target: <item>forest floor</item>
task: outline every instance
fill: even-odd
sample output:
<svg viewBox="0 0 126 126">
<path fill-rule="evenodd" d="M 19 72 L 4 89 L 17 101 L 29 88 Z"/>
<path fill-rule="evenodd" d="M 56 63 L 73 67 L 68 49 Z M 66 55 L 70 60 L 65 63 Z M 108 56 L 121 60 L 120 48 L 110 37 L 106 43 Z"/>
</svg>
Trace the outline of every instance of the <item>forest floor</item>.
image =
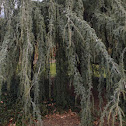
<svg viewBox="0 0 126 126">
<path fill-rule="evenodd" d="M 43 122 L 44 126 L 80 126 L 80 117 L 78 111 L 77 112 L 73 111 L 70 109 L 67 111 L 62 112 L 62 114 L 59 114 L 59 113 L 55 111 L 55 112 L 52 113 L 54 114 L 50 114 L 46 115 L 43 119 Z M 93 125 L 91 126 L 99 126 L 100 118 L 98 115 L 99 107 L 99 101 L 97 89 L 93 89 L 92 92 L 92 93 L 94 96 L 94 112 L 92 113 L 94 118 L 93 123 Z M 103 102 L 104 100 L 102 108 L 103 109 L 107 102 L 106 101 L 104 97 L 104 92 L 103 95 Z M 112 124 L 108 125 L 107 122 L 108 122 L 107 119 L 105 119 L 104 124 L 103 126 L 112 126 Z M 120 125 L 118 121 L 116 122 L 118 123 L 114 124 L 114 126 L 118 126 Z M 16 126 L 16 124 L 11 125 L 13 124 L 11 123 L 8 125 L 6 126 Z M 111 118 L 110 120 L 110 124 L 112 122 Z M 56 110 L 56 108 L 54 109 Z"/>
<path fill-rule="evenodd" d="M 43 121 L 44 122 L 44 126 L 79 126 L 80 122 L 80 118 L 78 113 L 70 111 L 72 110 L 70 108 L 68 112 L 64 112 L 63 114 L 56 113 L 48 115 L 46 115 Z M 98 118 L 99 105 L 99 101 L 98 94 L 97 90 L 93 90 L 92 92 L 94 96 L 94 110 L 95 108 L 94 113 L 96 114 L 92 116 L 94 116 L 94 119 L 93 126 L 99 126 L 100 118 L 99 116 Z M 111 125 L 112 120 L 110 118 L 110 125 L 107 124 L 108 120 L 107 122 L 107 118 L 104 122 L 104 125 L 102 126 L 111 126 L 112 124 Z M 103 102 L 104 100 L 102 108 L 103 109 L 106 104 L 106 101 L 103 95 Z M 114 126 L 119 126 L 119 125 L 118 121 Z"/>
<path fill-rule="evenodd" d="M 68 112 L 64 112 L 64 114 L 59 114 L 47 115 L 43 121 L 44 121 L 44 126 L 79 126 L 80 122 L 79 115 L 78 117 L 77 113 L 73 112 L 71 110 Z"/>
</svg>

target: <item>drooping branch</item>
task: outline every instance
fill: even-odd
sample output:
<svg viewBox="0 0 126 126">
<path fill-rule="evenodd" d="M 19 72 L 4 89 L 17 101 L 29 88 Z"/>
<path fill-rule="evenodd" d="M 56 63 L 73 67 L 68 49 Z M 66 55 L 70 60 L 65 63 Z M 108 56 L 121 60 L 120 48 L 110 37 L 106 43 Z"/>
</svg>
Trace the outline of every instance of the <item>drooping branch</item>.
<svg viewBox="0 0 126 126">
<path fill-rule="evenodd" d="M 106 63 L 109 64 L 109 68 L 112 75 L 114 72 L 115 77 L 118 78 L 116 81 L 117 84 L 116 85 L 114 90 L 115 90 L 113 95 L 114 95 L 113 99 L 112 100 L 112 104 L 117 104 L 118 109 L 119 107 L 119 100 L 120 99 L 116 100 L 117 95 L 119 97 L 122 91 L 123 92 L 124 92 L 125 82 L 126 84 L 125 77 L 121 75 L 123 75 L 125 74 L 121 72 L 123 71 L 120 71 L 120 66 L 116 63 L 114 61 L 108 53 L 104 44 L 101 40 L 97 37 L 95 32 L 94 29 L 91 28 L 86 21 L 82 20 L 74 14 L 73 13 L 69 11 L 67 14 L 69 15 L 71 21 L 74 22 L 73 28 L 75 24 L 75 26 L 79 27 L 78 28 L 84 38 L 85 42 L 90 44 L 90 47 L 94 49 L 96 51 L 97 55 L 99 54 L 104 58 L 105 62 L 104 66 L 105 68 Z M 122 119 L 122 113 L 121 115 L 119 108 L 117 112 L 119 114 L 120 118 L 120 120 Z M 81 42 L 84 42 L 82 41 L 80 42 L 81 46 L 85 46 L 85 44 Z M 120 121 L 120 125 L 121 124 L 123 123 Z M 110 108 L 112 107 L 110 106 L 109 106 Z M 119 91 L 116 91 L 117 90 Z"/>
</svg>

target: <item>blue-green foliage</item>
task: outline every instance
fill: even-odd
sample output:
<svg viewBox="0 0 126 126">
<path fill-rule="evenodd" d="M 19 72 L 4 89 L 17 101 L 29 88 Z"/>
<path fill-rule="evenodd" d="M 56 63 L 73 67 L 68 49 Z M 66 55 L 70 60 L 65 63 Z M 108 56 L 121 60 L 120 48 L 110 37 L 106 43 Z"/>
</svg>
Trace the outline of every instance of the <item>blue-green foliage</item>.
<svg viewBox="0 0 126 126">
<path fill-rule="evenodd" d="M 126 60 L 126 5 L 125 0 L 51 0 L 44 0 L 41 2 L 34 2 L 30 0 L 5 0 L 6 1 L 1 0 L 0 7 L 4 2 L 4 8 L 5 18 L 0 20 L 0 100 L 4 100 L 1 97 L 3 92 L 2 88 L 7 84 L 6 89 L 14 97 L 16 94 L 15 103 L 21 104 L 22 120 L 22 125 L 32 124 L 36 118 L 40 126 L 42 125 L 40 110 L 40 106 L 44 101 L 53 99 L 56 103 L 56 105 L 65 108 L 70 106 L 70 98 L 69 91 L 70 87 L 74 86 L 74 93 L 78 97 L 80 97 L 81 110 L 81 126 L 93 126 L 93 110 L 94 104 L 92 91 L 96 86 L 92 81 L 95 71 L 93 66 L 98 66 L 97 71 L 99 80 L 97 86 L 99 94 L 98 96 L 99 100 L 99 114 L 101 118 L 100 125 L 103 125 L 105 117 L 108 117 L 108 123 L 112 114 L 113 120 L 113 126 L 115 122 L 115 115 L 118 115 L 120 126 L 123 126 L 122 119 L 124 115 L 122 110 L 123 106 L 122 102 L 125 96 L 126 80 L 125 64 Z M 54 48 L 56 51 L 56 75 L 54 80 L 51 75 L 52 68 L 50 64 Z M 106 90 L 105 96 L 108 103 L 103 111 L 103 90 Z M 13 79 L 15 79 L 17 86 L 13 88 L 17 91 L 12 94 Z M 16 3 L 17 8 L 14 7 Z"/>
</svg>

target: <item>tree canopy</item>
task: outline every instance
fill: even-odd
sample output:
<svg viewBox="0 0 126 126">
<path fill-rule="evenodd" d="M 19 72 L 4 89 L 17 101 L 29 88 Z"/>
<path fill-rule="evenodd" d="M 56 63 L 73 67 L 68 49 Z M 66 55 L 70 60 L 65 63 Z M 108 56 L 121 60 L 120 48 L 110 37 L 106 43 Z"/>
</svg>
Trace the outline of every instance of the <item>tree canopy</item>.
<svg viewBox="0 0 126 126">
<path fill-rule="evenodd" d="M 81 111 L 81 126 L 92 126 L 93 118 L 92 112 L 94 107 L 93 101 L 94 97 L 92 91 L 96 84 L 94 84 L 93 79 L 95 77 L 94 73 L 97 71 L 98 82 L 97 86 L 99 94 L 99 105 L 100 125 L 103 125 L 106 116 L 109 122 L 112 117 L 113 125 L 116 122 L 115 115 L 118 115 L 120 126 L 123 126 L 123 117 L 125 114 L 125 106 L 126 74 L 126 0 L 45 0 L 41 1 L 21 0 L 0 0 L 0 6 L 4 6 L 4 18 L 0 18 L 0 100 L 2 100 L 4 92 L 7 92 L 13 96 L 12 104 L 19 104 L 22 112 L 22 120 L 26 119 L 28 123 L 32 123 L 34 117 L 39 121 L 39 126 L 43 126 L 40 111 L 40 104 L 46 99 L 54 99 L 57 105 L 65 107 L 69 104 L 69 100 L 68 87 L 74 86 L 74 92 L 76 93 L 76 97 L 80 97 Z M 56 53 L 56 75 L 55 80 L 53 85 L 50 70 L 51 56 L 55 47 Z M 105 88 L 105 95 L 107 103 L 102 111 L 103 101 L 102 93 Z M 21 125 L 26 125 L 22 121 Z"/>
</svg>

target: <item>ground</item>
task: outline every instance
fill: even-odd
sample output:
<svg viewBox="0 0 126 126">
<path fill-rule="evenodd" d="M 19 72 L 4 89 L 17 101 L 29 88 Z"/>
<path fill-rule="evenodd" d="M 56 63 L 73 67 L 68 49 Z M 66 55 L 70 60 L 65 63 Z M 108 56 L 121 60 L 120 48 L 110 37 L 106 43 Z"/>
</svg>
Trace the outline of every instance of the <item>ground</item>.
<svg viewBox="0 0 126 126">
<path fill-rule="evenodd" d="M 46 115 L 44 119 L 43 118 L 44 126 L 79 126 L 80 122 L 80 118 L 78 114 L 76 112 L 72 112 L 70 108 L 68 112 L 64 112 L 64 114 L 55 113 L 51 115 L 50 113 L 50 115 Z M 93 124 L 93 126 L 99 126 L 100 118 L 99 116 L 98 118 L 97 112 L 99 109 L 99 103 L 98 92 L 95 88 L 92 92 L 94 96 L 95 103 L 94 108 L 95 106 L 95 113 L 94 117 L 95 117 Z M 104 124 L 103 126 L 112 126 L 112 121 L 110 118 L 110 125 L 106 124 L 109 122 L 107 121 L 109 120 L 105 119 Z M 103 100 L 104 100 L 102 108 L 103 109 L 106 104 L 106 101 L 103 95 Z M 114 126 L 118 126 L 120 125 L 118 121 L 114 124 Z M 103 92 L 105 92 L 104 90 Z"/>
<path fill-rule="evenodd" d="M 44 126 L 79 126 L 80 122 L 79 116 L 76 114 L 78 113 L 72 112 L 70 109 L 69 112 L 65 112 L 64 114 L 57 114 L 59 113 L 55 114 L 46 116 L 44 120 L 43 119 L 44 123 Z"/>
</svg>

